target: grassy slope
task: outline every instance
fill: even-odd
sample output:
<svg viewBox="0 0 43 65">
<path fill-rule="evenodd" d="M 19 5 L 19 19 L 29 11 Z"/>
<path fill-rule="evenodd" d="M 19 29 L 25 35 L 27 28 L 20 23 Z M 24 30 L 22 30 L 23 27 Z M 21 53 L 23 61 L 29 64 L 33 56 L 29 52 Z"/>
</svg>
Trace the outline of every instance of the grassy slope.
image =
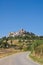
<svg viewBox="0 0 43 65">
<path fill-rule="evenodd" d="M 41 58 L 34 56 L 31 54 L 30 53 L 30 58 L 39 63 L 42 65 L 43 65 L 43 58 Z"/>
<path fill-rule="evenodd" d="M 34 48 L 33 51 L 30 55 L 30 56 L 33 60 L 38 62 L 43 65 L 43 40 L 37 40 L 33 43 L 34 47 L 33 45 Z"/>
</svg>

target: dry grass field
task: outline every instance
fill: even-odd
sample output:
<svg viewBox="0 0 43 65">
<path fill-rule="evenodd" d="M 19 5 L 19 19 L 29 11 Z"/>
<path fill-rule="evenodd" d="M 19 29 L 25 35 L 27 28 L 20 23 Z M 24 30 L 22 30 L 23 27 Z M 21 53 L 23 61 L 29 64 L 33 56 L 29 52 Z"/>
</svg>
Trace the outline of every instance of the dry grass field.
<svg viewBox="0 0 43 65">
<path fill-rule="evenodd" d="M 10 49 L 0 49 L 0 58 L 13 54 L 14 54 L 18 52 L 20 52 L 20 50 L 16 50 L 12 48 L 8 48 Z"/>
</svg>

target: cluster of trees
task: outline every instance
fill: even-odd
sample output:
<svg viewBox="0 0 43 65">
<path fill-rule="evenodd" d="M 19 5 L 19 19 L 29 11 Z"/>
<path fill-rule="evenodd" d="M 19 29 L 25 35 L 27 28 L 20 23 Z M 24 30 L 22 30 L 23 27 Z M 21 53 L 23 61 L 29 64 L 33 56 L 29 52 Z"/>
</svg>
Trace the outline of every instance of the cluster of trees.
<svg viewBox="0 0 43 65">
<path fill-rule="evenodd" d="M 7 41 L 8 41 L 8 38 L 4 37 L 0 39 L 0 48 L 8 48 L 10 46 Z"/>
</svg>

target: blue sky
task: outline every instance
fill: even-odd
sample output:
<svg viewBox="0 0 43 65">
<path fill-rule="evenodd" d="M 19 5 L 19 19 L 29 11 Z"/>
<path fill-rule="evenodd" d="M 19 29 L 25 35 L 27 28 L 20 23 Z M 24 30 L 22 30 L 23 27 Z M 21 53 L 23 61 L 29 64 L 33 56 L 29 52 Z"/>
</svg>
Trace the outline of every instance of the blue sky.
<svg viewBox="0 0 43 65">
<path fill-rule="evenodd" d="M 20 30 L 22 28 L 26 30 L 27 31 L 32 32 L 38 35 L 43 35 L 43 0 L 0 0 L 0 37 L 7 35 L 9 32 L 16 31 Z"/>
</svg>

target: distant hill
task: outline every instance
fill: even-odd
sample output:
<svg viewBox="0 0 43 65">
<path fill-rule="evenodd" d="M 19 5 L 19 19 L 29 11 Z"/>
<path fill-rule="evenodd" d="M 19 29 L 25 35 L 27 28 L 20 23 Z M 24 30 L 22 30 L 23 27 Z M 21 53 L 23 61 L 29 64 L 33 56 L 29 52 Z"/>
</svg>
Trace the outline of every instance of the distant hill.
<svg viewBox="0 0 43 65">
<path fill-rule="evenodd" d="M 19 48 L 23 47 L 23 48 L 29 45 L 30 43 L 31 45 L 30 41 L 31 42 L 34 40 L 38 39 L 38 35 L 37 37 L 34 33 L 25 31 L 26 30 L 22 29 L 17 32 L 11 32 L 7 35 L 9 36 L 2 37 L 0 40 L 0 48 L 11 47 L 13 46 L 14 47 L 18 48 L 19 46 Z M 20 47 L 20 46 L 21 46 L 22 47 Z"/>
<path fill-rule="evenodd" d="M 40 39 L 38 38 L 40 37 L 35 34 L 31 32 L 27 32 L 26 30 L 22 29 L 17 32 L 10 32 L 7 37 L 9 37 L 11 40 L 11 36 L 13 39 L 23 39 L 28 40 L 26 39 L 30 40 L 33 39 L 31 40 L 36 39 Z"/>
<path fill-rule="evenodd" d="M 8 35 L 8 37 L 10 37 L 13 36 L 11 37 L 20 36 L 26 33 L 26 31 L 22 29 L 17 32 L 10 32 Z"/>
<path fill-rule="evenodd" d="M 8 35 L 8 37 L 12 37 L 19 36 L 25 36 L 26 34 L 29 35 L 36 36 L 34 33 L 25 31 L 26 30 L 22 29 L 17 32 L 10 32 Z"/>
</svg>

